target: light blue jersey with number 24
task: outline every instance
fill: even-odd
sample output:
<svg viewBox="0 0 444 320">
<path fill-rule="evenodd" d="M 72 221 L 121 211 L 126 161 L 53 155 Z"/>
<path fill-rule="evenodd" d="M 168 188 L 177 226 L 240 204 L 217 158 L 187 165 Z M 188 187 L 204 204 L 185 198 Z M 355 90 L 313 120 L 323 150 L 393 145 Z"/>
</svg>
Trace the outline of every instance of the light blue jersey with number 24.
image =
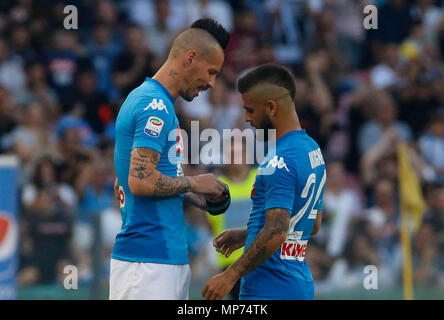
<svg viewBox="0 0 444 320">
<path fill-rule="evenodd" d="M 246 247 L 246 251 L 265 224 L 265 211 L 272 208 L 285 208 L 290 215 L 290 224 L 286 239 L 279 249 L 264 263 L 242 278 L 240 295 L 240 299 L 277 299 L 282 300 L 313 299 L 314 293 L 313 278 L 305 257 L 308 241 L 316 220 L 317 212 L 323 209 L 323 195 L 326 179 L 325 166 L 321 151 L 317 143 L 303 130 L 295 130 L 288 133 L 276 140 L 275 148 L 269 151 L 265 159 L 259 167 L 255 183 L 252 190 L 251 198 L 253 203 L 248 224 Z"/>
</svg>

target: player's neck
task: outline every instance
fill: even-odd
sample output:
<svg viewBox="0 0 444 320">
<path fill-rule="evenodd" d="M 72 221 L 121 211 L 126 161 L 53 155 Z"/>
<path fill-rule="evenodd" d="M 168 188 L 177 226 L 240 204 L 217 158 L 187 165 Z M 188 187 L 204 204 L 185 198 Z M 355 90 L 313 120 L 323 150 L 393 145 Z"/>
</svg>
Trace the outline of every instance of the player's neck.
<svg viewBox="0 0 444 320">
<path fill-rule="evenodd" d="M 299 119 L 296 113 L 292 112 L 281 117 L 275 125 L 276 131 L 276 139 L 280 138 L 281 137 L 287 133 L 291 131 L 300 130 L 302 130 Z"/>
<path fill-rule="evenodd" d="M 176 67 L 171 63 L 167 61 L 157 72 L 152 78 L 156 80 L 163 85 L 168 92 L 176 99 L 179 97 L 179 85 L 181 76 L 178 71 Z"/>
</svg>

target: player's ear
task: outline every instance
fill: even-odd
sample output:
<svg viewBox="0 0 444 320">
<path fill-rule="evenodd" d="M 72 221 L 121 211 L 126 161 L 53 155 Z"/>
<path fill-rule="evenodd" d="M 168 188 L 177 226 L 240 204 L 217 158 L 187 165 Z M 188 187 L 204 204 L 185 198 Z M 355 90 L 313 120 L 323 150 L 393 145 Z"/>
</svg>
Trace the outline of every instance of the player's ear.
<svg viewBox="0 0 444 320">
<path fill-rule="evenodd" d="M 269 116 L 275 116 L 277 112 L 277 104 L 275 100 L 270 99 L 266 101 L 266 109 Z"/>
<path fill-rule="evenodd" d="M 190 67 L 197 54 L 197 51 L 195 50 L 190 50 L 185 53 L 184 66 L 185 68 Z"/>
</svg>

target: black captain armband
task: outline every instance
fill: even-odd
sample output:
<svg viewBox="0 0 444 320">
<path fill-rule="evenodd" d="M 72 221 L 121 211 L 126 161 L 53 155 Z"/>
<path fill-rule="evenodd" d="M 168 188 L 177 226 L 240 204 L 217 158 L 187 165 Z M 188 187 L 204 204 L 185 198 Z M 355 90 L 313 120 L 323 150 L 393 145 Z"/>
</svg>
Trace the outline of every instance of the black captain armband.
<svg viewBox="0 0 444 320">
<path fill-rule="evenodd" d="M 222 200 L 215 201 L 209 200 L 208 196 L 206 195 L 205 194 L 205 198 L 207 206 L 207 210 L 209 214 L 214 215 L 218 215 L 226 212 L 229 207 L 231 202 L 231 198 L 230 193 L 228 186 L 226 186 L 226 188 L 222 195 Z"/>
</svg>

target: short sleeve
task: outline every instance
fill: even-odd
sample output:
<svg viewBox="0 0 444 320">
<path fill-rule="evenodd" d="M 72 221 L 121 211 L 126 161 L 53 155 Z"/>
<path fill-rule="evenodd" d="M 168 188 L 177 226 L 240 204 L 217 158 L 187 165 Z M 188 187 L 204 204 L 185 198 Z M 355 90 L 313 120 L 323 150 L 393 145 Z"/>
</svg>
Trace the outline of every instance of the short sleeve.
<svg viewBox="0 0 444 320">
<path fill-rule="evenodd" d="M 294 205 L 297 176 L 296 166 L 289 162 L 285 157 L 277 156 L 270 160 L 262 172 L 265 190 L 265 210 L 273 208 L 286 208 L 291 215 Z"/>
<path fill-rule="evenodd" d="M 133 115 L 133 119 L 135 126 L 134 139 L 132 149 L 142 147 L 151 148 L 161 153 L 165 147 L 167 142 L 169 132 L 171 129 L 173 121 L 173 116 L 171 113 L 163 103 L 163 100 L 153 99 L 153 101 L 143 104 L 138 105 Z M 154 105 L 153 103 L 158 104 L 157 107 L 149 107 Z"/>
</svg>

